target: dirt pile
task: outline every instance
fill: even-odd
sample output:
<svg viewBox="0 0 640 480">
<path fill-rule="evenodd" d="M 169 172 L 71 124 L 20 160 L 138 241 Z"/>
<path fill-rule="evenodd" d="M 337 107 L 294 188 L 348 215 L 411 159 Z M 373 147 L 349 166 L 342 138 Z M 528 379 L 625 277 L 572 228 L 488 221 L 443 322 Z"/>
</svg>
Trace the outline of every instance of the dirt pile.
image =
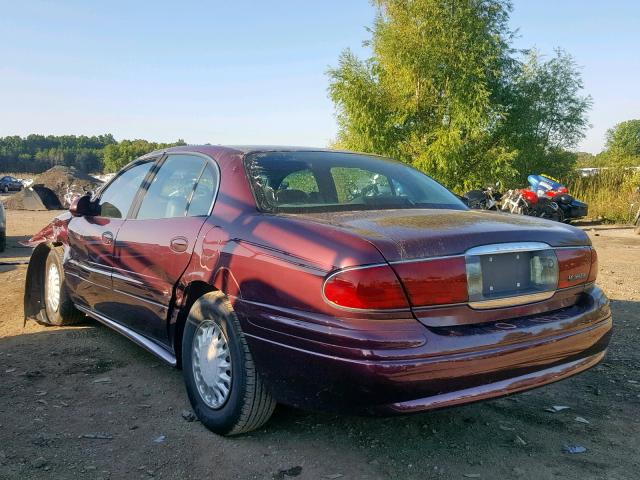
<svg viewBox="0 0 640 480">
<path fill-rule="evenodd" d="M 78 171 L 74 167 L 56 166 L 35 177 L 31 186 L 15 194 L 5 201 L 6 209 L 23 210 L 50 210 L 68 208 L 72 200 L 86 190 L 95 190 L 102 182 L 94 177 Z"/>
</svg>

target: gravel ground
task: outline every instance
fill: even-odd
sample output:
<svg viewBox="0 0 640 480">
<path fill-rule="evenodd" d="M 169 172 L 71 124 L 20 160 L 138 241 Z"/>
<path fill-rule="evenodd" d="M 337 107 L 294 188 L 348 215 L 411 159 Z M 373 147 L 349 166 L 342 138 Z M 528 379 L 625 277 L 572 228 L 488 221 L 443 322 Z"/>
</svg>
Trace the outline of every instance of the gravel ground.
<svg viewBox="0 0 640 480">
<path fill-rule="evenodd" d="M 329 415 L 279 407 L 271 421 L 262 429 L 245 436 L 227 439 L 212 434 L 196 421 L 189 421 L 189 408 L 180 372 L 171 368 L 117 334 L 91 321 L 74 328 L 49 328 L 30 323 L 23 327 L 22 303 L 25 269 L 30 250 L 17 246 L 17 241 L 39 230 L 56 212 L 8 212 L 10 248 L 0 258 L 0 277 L 0 478 L 43 479 L 197 478 L 234 479 L 462 479 L 466 478 L 569 479 L 637 479 L 640 468 L 640 357 L 637 346 L 640 339 L 640 238 L 627 228 L 587 228 L 600 255 L 600 283 L 612 300 L 616 331 L 608 355 L 601 365 L 579 376 L 534 391 L 502 399 L 447 410 L 396 418 L 363 418 Z M 563 445 L 583 446 L 587 452 L 577 454 L 563 453 Z M 556 413 L 545 410 L 553 405 L 570 407 Z"/>
</svg>

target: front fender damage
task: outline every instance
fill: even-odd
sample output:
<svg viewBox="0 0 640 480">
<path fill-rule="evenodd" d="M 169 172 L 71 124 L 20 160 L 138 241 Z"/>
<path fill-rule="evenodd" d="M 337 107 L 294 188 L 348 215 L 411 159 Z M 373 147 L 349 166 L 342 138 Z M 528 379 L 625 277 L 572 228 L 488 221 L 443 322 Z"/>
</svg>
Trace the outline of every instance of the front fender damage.
<svg viewBox="0 0 640 480">
<path fill-rule="evenodd" d="M 39 323 L 48 324 L 45 308 L 44 297 L 45 268 L 47 257 L 51 249 L 61 245 L 68 245 L 68 239 L 67 230 L 69 222 L 72 218 L 70 212 L 65 212 L 56 218 L 27 241 L 21 243 L 25 246 L 34 248 L 27 269 L 24 299 L 24 326 L 28 320 L 33 320 Z"/>
</svg>

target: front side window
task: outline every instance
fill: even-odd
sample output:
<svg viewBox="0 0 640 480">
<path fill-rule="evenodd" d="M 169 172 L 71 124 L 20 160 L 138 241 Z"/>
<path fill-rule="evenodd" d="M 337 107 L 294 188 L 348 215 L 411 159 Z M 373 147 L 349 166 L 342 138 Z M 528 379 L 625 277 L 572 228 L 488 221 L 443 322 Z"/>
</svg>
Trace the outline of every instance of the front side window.
<svg viewBox="0 0 640 480">
<path fill-rule="evenodd" d="M 247 174 L 259 209 L 266 212 L 299 213 L 384 209 L 432 208 L 463 210 L 467 208 L 458 198 L 441 185 L 426 175 L 402 163 L 383 158 L 351 153 L 300 151 L 296 152 L 266 152 L 250 154 L 245 159 Z"/>
<path fill-rule="evenodd" d="M 136 219 L 151 219 L 184 217 L 197 182 L 203 172 L 205 161 L 202 157 L 191 155 L 170 155 L 162 164 L 158 172 L 152 181 L 145 195 L 138 212 Z"/>
<path fill-rule="evenodd" d="M 149 160 L 131 167 L 117 177 L 101 193 L 98 205 L 98 215 L 103 217 L 116 218 L 126 218 L 132 203 L 145 177 L 153 164 L 153 160 Z"/>
</svg>

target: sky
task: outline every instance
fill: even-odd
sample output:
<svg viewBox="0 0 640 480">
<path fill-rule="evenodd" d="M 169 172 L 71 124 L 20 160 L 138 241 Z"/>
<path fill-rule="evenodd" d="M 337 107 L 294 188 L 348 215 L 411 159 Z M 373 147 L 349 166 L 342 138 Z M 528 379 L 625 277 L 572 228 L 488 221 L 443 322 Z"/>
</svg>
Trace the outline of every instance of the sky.
<svg viewBox="0 0 640 480">
<path fill-rule="evenodd" d="M 118 139 L 135 138 L 169 142 L 181 138 L 190 143 L 235 144 L 274 144 L 326 146 L 336 135 L 334 108 L 327 95 L 327 69 L 336 65 L 340 52 L 348 47 L 363 57 L 368 54 L 362 43 L 376 13 L 368 0 L 329 0 L 306 2 L 290 0 L 254 1 L 133 1 L 0 1 L 0 136 L 34 133 L 92 135 L 111 133 Z M 635 0 L 515 0 L 510 25 L 520 33 L 514 46 L 522 48 L 536 47 L 545 55 L 560 47 L 572 54 L 582 69 L 586 93 L 593 97 L 589 131 L 578 149 L 595 153 L 602 149 L 606 130 L 619 121 L 640 117 L 640 2 Z"/>
</svg>

